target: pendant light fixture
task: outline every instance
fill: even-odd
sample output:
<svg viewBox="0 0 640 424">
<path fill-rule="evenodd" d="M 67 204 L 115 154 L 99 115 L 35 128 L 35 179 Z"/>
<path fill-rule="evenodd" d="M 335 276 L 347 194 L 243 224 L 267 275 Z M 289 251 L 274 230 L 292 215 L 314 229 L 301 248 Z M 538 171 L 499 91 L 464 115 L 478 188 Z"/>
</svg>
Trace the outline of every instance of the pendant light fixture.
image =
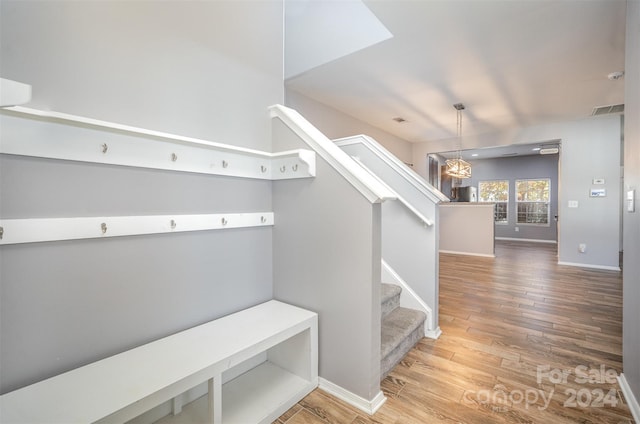
<svg viewBox="0 0 640 424">
<path fill-rule="evenodd" d="M 453 105 L 457 112 L 457 130 L 458 148 L 456 158 L 446 160 L 446 174 L 455 178 L 471 178 L 471 165 L 462 159 L 462 111 L 466 108 L 461 102 Z"/>
</svg>

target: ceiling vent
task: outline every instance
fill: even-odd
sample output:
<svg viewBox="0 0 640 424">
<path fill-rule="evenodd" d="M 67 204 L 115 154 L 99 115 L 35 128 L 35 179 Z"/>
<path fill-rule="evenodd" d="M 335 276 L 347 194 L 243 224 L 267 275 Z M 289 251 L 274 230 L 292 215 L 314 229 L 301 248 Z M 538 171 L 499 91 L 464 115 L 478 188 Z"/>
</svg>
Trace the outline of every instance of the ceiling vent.
<svg viewBox="0 0 640 424">
<path fill-rule="evenodd" d="M 597 116 L 611 114 L 623 113 L 624 111 L 624 104 L 618 104 L 614 105 L 611 105 L 596 107 L 593 108 L 591 116 Z"/>
</svg>

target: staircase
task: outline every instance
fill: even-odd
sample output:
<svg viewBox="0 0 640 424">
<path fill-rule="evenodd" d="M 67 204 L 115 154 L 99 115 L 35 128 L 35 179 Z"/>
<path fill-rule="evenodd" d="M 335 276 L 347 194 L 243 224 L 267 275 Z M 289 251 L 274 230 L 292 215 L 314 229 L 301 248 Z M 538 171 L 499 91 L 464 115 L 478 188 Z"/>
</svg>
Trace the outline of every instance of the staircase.
<svg viewBox="0 0 640 424">
<path fill-rule="evenodd" d="M 427 316 L 421 311 L 400 307 L 400 295 L 402 290 L 398 285 L 382 283 L 381 286 L 381 312 L 382 316 L 381 333 L 381 380 L 385 378 L 388 374 L 401 360 L 407 353 L 420 339 L 424 337 L 424 323 Z"/>
</svg>

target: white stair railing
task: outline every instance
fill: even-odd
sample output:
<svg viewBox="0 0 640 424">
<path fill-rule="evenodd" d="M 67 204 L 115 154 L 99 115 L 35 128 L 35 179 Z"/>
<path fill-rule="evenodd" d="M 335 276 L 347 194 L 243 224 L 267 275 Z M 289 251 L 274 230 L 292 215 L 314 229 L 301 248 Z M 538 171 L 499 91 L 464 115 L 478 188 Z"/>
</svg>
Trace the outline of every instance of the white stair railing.
<svg viewBox="0 0 640 424">
<path fill-rule="evenodd" d="M 439 203 L 450 201 L 447 197 L 434 188 L 396 157 L 370 137 L 360 135 L 334 141 L 337 145 L 350 155 L 370 174 L 395 193 L 404 210 L 419 218 L 419 222 L 409 219 L 408 215 L 392 203 L 383 204 L 382 223 L 382 280 L 400 285 L 403 289 L 401 299 L 401 306 L 424 311 L 427 315 L 425 326 L 425 336 L 436 339 L 440 334 L 438 323 L 438 223 Z M 418 230 L 420 224 L 424 229 Z"/>
<path fill-rule="evenodd" d="M 416 216 L 426 227 L 434 225 L 433 220 L 427 218 L 410 203 L 403 197 L 396 193 L 397 198 L 396 200 L 398 201 Z M 371 176 L 377 180 L 383 185 L 389 189 L 387 190 L 394 191 L 387 184 L 368 168 L 362 162 L 357 156 L 352 158 L 361 165 Z"/>
</svg>

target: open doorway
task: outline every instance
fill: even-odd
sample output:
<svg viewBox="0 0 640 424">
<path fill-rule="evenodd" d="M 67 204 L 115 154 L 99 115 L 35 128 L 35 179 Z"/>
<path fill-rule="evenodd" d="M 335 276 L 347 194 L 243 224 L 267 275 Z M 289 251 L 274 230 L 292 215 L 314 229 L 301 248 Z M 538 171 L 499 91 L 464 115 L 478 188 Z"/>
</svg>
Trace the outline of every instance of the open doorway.
<svg viewBox="0 0 640 424">
<path fill-rule="evenodd" d="M 554 243 L 558 243 L 558 203 L 560 139 L 541 143 L 508 146 L 462 151 L 462 158 L 471 164 L 471 177 L 463 179 L 453 178 L 446 174 L 444 163 L 447 159 L 456 157 L 458 151 L 432 153 L 428 155 L 429 171 L 429 180 L 437 183 L 437 188 L 453 202 L 490 202 L 495 204 L 494 217 L 496 240 L 515 240 Z"/>
</svg>

